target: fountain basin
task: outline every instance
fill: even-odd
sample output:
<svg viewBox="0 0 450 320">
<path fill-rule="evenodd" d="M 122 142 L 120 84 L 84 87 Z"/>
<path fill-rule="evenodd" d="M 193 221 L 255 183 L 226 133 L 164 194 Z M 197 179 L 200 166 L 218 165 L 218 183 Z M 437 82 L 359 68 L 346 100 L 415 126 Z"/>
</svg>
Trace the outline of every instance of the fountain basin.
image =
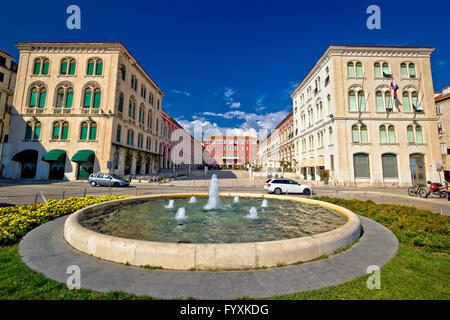
<svg viewBox="0 0 450 320">
<path fill-rule="evenodd" d="M 96 232 L 83 227 L 80 223 L 80 219 L 94 212 L 113 206 L 138 200 L 153 200 L 162 198 L 167 199 L 191 196 L 202 197 L 209 196 L 205 192 L 197 194 L 178 194 L 156 195 L 115 200 L 99 204 L 79 210 L 73 214 L 66 220 L 64 230 L 64 237 L 71 246 L 80 251 L 102 259 L 131 265 L 161 267 L 167 269 L 201 270 L 214 269 L 237 269 L 271 267 L 309 261 L 324 255 L 329 255 L 338 250 L 347 247 L 357 240 L 361 233 L 361 229 L 358 217 L 347 209 L 328 203 L 315 200 L 288 196 L 250 194 L 220 193 L 220 197 L 235 197 L 233 196 L 287 200 L 318 205 L 330 209 L 343 215 L 347 218 L 347 223 L 333 230 L 315 235 L 283 240 L 239 243 L 176 243 L 149 241 L 117 237 Z"/>
</svg>

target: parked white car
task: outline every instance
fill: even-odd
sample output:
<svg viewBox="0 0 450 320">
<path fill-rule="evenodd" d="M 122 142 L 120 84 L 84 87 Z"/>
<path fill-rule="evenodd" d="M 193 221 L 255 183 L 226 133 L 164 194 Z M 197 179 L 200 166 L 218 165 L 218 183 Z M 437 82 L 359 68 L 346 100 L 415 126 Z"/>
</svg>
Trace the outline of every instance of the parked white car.
<svg viewBox="0 0 450 320">
<path fill-rule="evenodd" d="M 308 195 L 314 194 L 312 186 L 301 184 L 294 180 L 281 178 L 279 179 L 271 179 L 266 181 L 264 188 L 268 193 L 274 193 L 278 195 L 288 193 L 297 193 L 301 194 Z"/>
</svg>

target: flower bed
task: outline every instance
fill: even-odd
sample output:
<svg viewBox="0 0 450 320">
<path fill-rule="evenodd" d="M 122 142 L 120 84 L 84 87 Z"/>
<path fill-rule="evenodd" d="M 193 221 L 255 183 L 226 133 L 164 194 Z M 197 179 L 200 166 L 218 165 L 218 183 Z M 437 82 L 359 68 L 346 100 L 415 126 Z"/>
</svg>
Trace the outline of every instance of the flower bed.
<svg viewBox="0 0 450 320">
<path fill-rule="evenodd" d="M 401 243 L 431 252 L 450 253 L 450 247 L 449 234 L 450 232 L 450 216 L 440 215 L 429 211 L 401 205 L 385 204 L 377 204 L 372 201 L 349 200 L 336 198 L 324 197 L 317 197 L 316 199 L 339 205 L 356 213 L 374 220 L 390 229 L 396 236 Z"/>
<path fill-rule="evenodd" d="M 70 198 L 58 201 L 54 200 L 50 200 L 46 203 L 0 208 L 0 246 L 13 244 L 17 242 L 28 232 L 32 229 L 38 226 L 58 217 L 72 213 L 82 208 L 102 202 L 117 199 L 124 198 L 127 196 L 111 196 L 107 195 L 98 197 L 90 196 L 83 198 Z"/>
</svg>

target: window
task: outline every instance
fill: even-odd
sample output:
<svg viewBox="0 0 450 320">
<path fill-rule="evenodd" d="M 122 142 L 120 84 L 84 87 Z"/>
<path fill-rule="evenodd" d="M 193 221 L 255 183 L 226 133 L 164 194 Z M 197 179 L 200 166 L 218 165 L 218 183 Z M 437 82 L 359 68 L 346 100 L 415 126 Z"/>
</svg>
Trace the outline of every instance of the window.
<svg viewBox="0 0 450 320">
<path fill-rule="evenodd" d="M 124 65 L 121 65 L 120 71 L 121 73 L 121 77 L 124 82 L 126 79 L 126 69 Z"/>
<path fill-rule="evenodd" d="M 74 88 L 62 86 L 58 88 L 57 92 L 56 103 L 55 107 L 58 108 L 71 108 L 72 106 L 74 93 L 73 89 Z"/>
<path fill-rule="evenodd" d="M 441 143 L 440 145 L 441 153 L 442 155 L 446 155 L 447 153 L 447 149 L 445 143 Z"/>
<path fill-rule="evenodd" d="M 382 155 L 382 159 L 383 177 L 386 178 L 398 178 L 397 155 L 393 154 L 387 153 L 389 154 L 384 154 Z"/>
<path fill-rule="evenodd" d="M 402 95 L 403 101 L 403 108 L 404 112 L 411 112 L 411 108 L 410 101 L 409 93 L 405 91 Z"/>
<path fill-rule="evenodd" d="M 363 76 L 363 70 L 362 63 L 360 62 L 349 62 L 347 65 L 347 71 L 348 77 L 355 77 L 362 78 Z M 356 74 L 355 72 L 356 70 Z"/>
<path fill-rule="evenodd" d="M 41 123 L 37 121 L 33 122 L 34 121 L 28 121 L 26 124 L 25 136 L 24 139 L 27 140 L 33 139 L 34 140 L 38 140 L 40 139 L 41 127 Z"/>
<path fill-rule="evenodd" d="M 408 78 L 408 74 L 407 67 L 406 63 L 401 63 L 401 74 L 402 78 Z"/>
<path fill-rule="evenodd" d="M 76 64 L 76 60 L 72 58 L 65 58 L 61 60 L 60 74 L 63 75 L 75 75 Z"/>
<path fill-rule="evenodd" d="M 381 68 L 380 63 L 375 63 L 374 66 L 374 74 L 375 78 L 382 78 L 381 72 Z"/>
<path fill-rule="evenodd" d="M 57 121 L 59 122 L 54 122 L 53 126 L 52 135 L 52 139 L 55 140 L 68 140 L 69 126 L 68 122 L 64 121 Z"/>
<path fill-rule="evenodd" d="M 363 90 L 359 88 L 350 91 L 349 92 L 348 96 L 349 106 L 349 111 L 352 112 L 366 112 L 365 94 Z"/>
<path fill-rule="evenodd" d="M 130 146 L 134 145 L 134 133 L 130 128 L 127 132 L 127 145 L 132 145 Z"/>
<path fill-rule="evenodd" d="M 101 89 L 95 84 L 92 84 L 88 85 L 84 90 L 84 100 L 83 107 L 85 108 L 89 108 L 91 107 L 96 108 L 100 108 L 101 100 Z"/>
<path fill-rule="evenodd" d="M 392 72 L 391 74 L 388 63 L 384 63 L 382 64 L 383 72 L 383 76 L 388 78 L 392 76 Z"/>
<path fill-rule="evenodd" d="M 332 96 L 328 95 L 327 98 L 328 114 L 331 114 L 332 112 L 331 97 Z"/>
<path fill-rule="evenodd" d="M 368 154 L 360 153 L 356 153 L 358 154 L 354 154 L 353 158 L 354 164 L 354 170 L 355 178 L 370 178 L 370 173 L 369 158 Z"/>
<path fill-rule="evenodd" d="M 95 122 L 91 122 L 90 125 L 89 136 L 89 140 L 94 141 L 96 140 L 97 128 L 97 124 Z"/>
<path fill-rule="evenodd" d="M 88 136 L 89 126 L 87 122 L 83 122 L 81 125 L 80 138 L 80 140 L 87 140 Z"/>
<path fill-rule="evenodd" d="M 160 101 L 158 98 L 157 103 L 157 110 L 161 109 L 160 108 Z"/>
<path fill-rule="evenodd" d="M 415 66 L 414 63 L 410 63 L 409 66 L 409 74 L 410 78 L 415 78 L 416 76 Z"/>
<path fill-rule="evenodd" d="M 98 58 L 92 58 L 88 60 L 87 71 L 87 75 L 96 75 L 102 75 L 103 67 L 103 63 L 102 59 Z"/>
<path fill-rule="evenodd" d="M 388 88 L 384 88 L 381 90 L 376 91 L 375 97 L 376 103 L 376 111 L 379 112 L 392 112 L 393 110 L 393 102 L 391 96 L 391 94 Z"/>
<path fill-rule="evenodd" d="M 403 111 L 406 112 L 412 112 L 412 111 L 416 112 L 423 113 L 424 111 L 423 107 L 419 104 L 417 91 L 414 89 L 409 89 L 404 91 L 403 91 L 402 95 L 403 107 Z"/>
<path fill-rule="evenodd" d="M 37 85 L 31 87 L 30 92 L 29 107 L 37 107 L 41 108 L 45 107 L 47 90 L 45 87 L 39 87 L 39 85 Z"/>
<path fill-rule="evenodd" d="M 119 142 L 121 141 L 121 125 L 118 125 L 116 133 L 116 141 Z"/>
<path fill-rule="evenodd" d="M 118 112 L 122 113 L 123 111 L 123 107 L 124 97 L 123 93 L 120 93 L 119 97 Z"/>
<path fill-rule="evenodd" d="M 154 102 L 154 96 L 152 92 L 150 92 L 149 95 L 149 102 L 152 106 Z"/>
<path fill-rule="evenodd" d="M 423 142 L 423 135 L 421 126 L 415 126 L 409 125 L 407 128 L 407 133 L 408 143 L 413 144 L 422 144 Z"/>
<path fill-rule="evenodd" d="M 353 125 L 351 129 L 352 133 L 352 142 L 355 143 L 360 143 L 364 144 L 368 143 L 368 137 L 367 126 L 365 125 L 360 125 L 362 126 L 357 125 Z"/>
<path fill-rule="evenodd" d="M 332 145 L 333 143 L 333 130 L 330 126 L 329 128 L 329 145 Z"/>
<path fill-rule="evenodd" d="M 134 119 L 135 121 L 136 109 L 136 101 L 135 103 L 134 98 L 131 98 L 129 101 L 128 117 Z"/>
<path fill-rule="evenodd" d="M 439 134 L 443 134 L 443 126 L 440 122 L 438 125 L 438 132 Z"/>
</svg>

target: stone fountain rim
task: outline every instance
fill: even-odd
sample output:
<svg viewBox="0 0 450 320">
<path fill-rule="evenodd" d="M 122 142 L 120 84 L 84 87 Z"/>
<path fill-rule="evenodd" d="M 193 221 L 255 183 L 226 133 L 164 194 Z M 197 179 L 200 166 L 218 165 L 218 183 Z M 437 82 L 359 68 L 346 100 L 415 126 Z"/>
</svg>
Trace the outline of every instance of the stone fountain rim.
<svg viewBox="0 0 450 320">
<path fill-rule="evenodd" d="M 327 256 L 354 243 L 361 236 L 361 228 L 359 218 L 351 211 L 342 207 L 322 201 L 290 196 L 254 194 L 250 193 L 219 193 L 223 197 L 247 197 L 286 200 L 319 205 L 344 215 L 348 219 L 344 225 L 330 231 L 311 236 L 297 238 L 269 241 L 238 243 L 227 243 L 209 244 L 157 242 L 124 238 L 98 233 L 82 226 L 79 222 L 82 217 L 99 208 L 108 207 L 117 203 L 124 203 L 142 200 L 162 199 L 195 196 L 200 197 L 206 197 L 209 193 L 173 193 L 125 198 L 100 203 L 79 210 L 69 216 L 64 225 L 64 238 L 69 245 L 80 251 L 105 260 L 137 266 L 144 266 L 161 267 L 165 269 L 190 270 L 225 269 L 239 269 L 271 267 L 309 261 L 323 256 Z"/>
</svg>

